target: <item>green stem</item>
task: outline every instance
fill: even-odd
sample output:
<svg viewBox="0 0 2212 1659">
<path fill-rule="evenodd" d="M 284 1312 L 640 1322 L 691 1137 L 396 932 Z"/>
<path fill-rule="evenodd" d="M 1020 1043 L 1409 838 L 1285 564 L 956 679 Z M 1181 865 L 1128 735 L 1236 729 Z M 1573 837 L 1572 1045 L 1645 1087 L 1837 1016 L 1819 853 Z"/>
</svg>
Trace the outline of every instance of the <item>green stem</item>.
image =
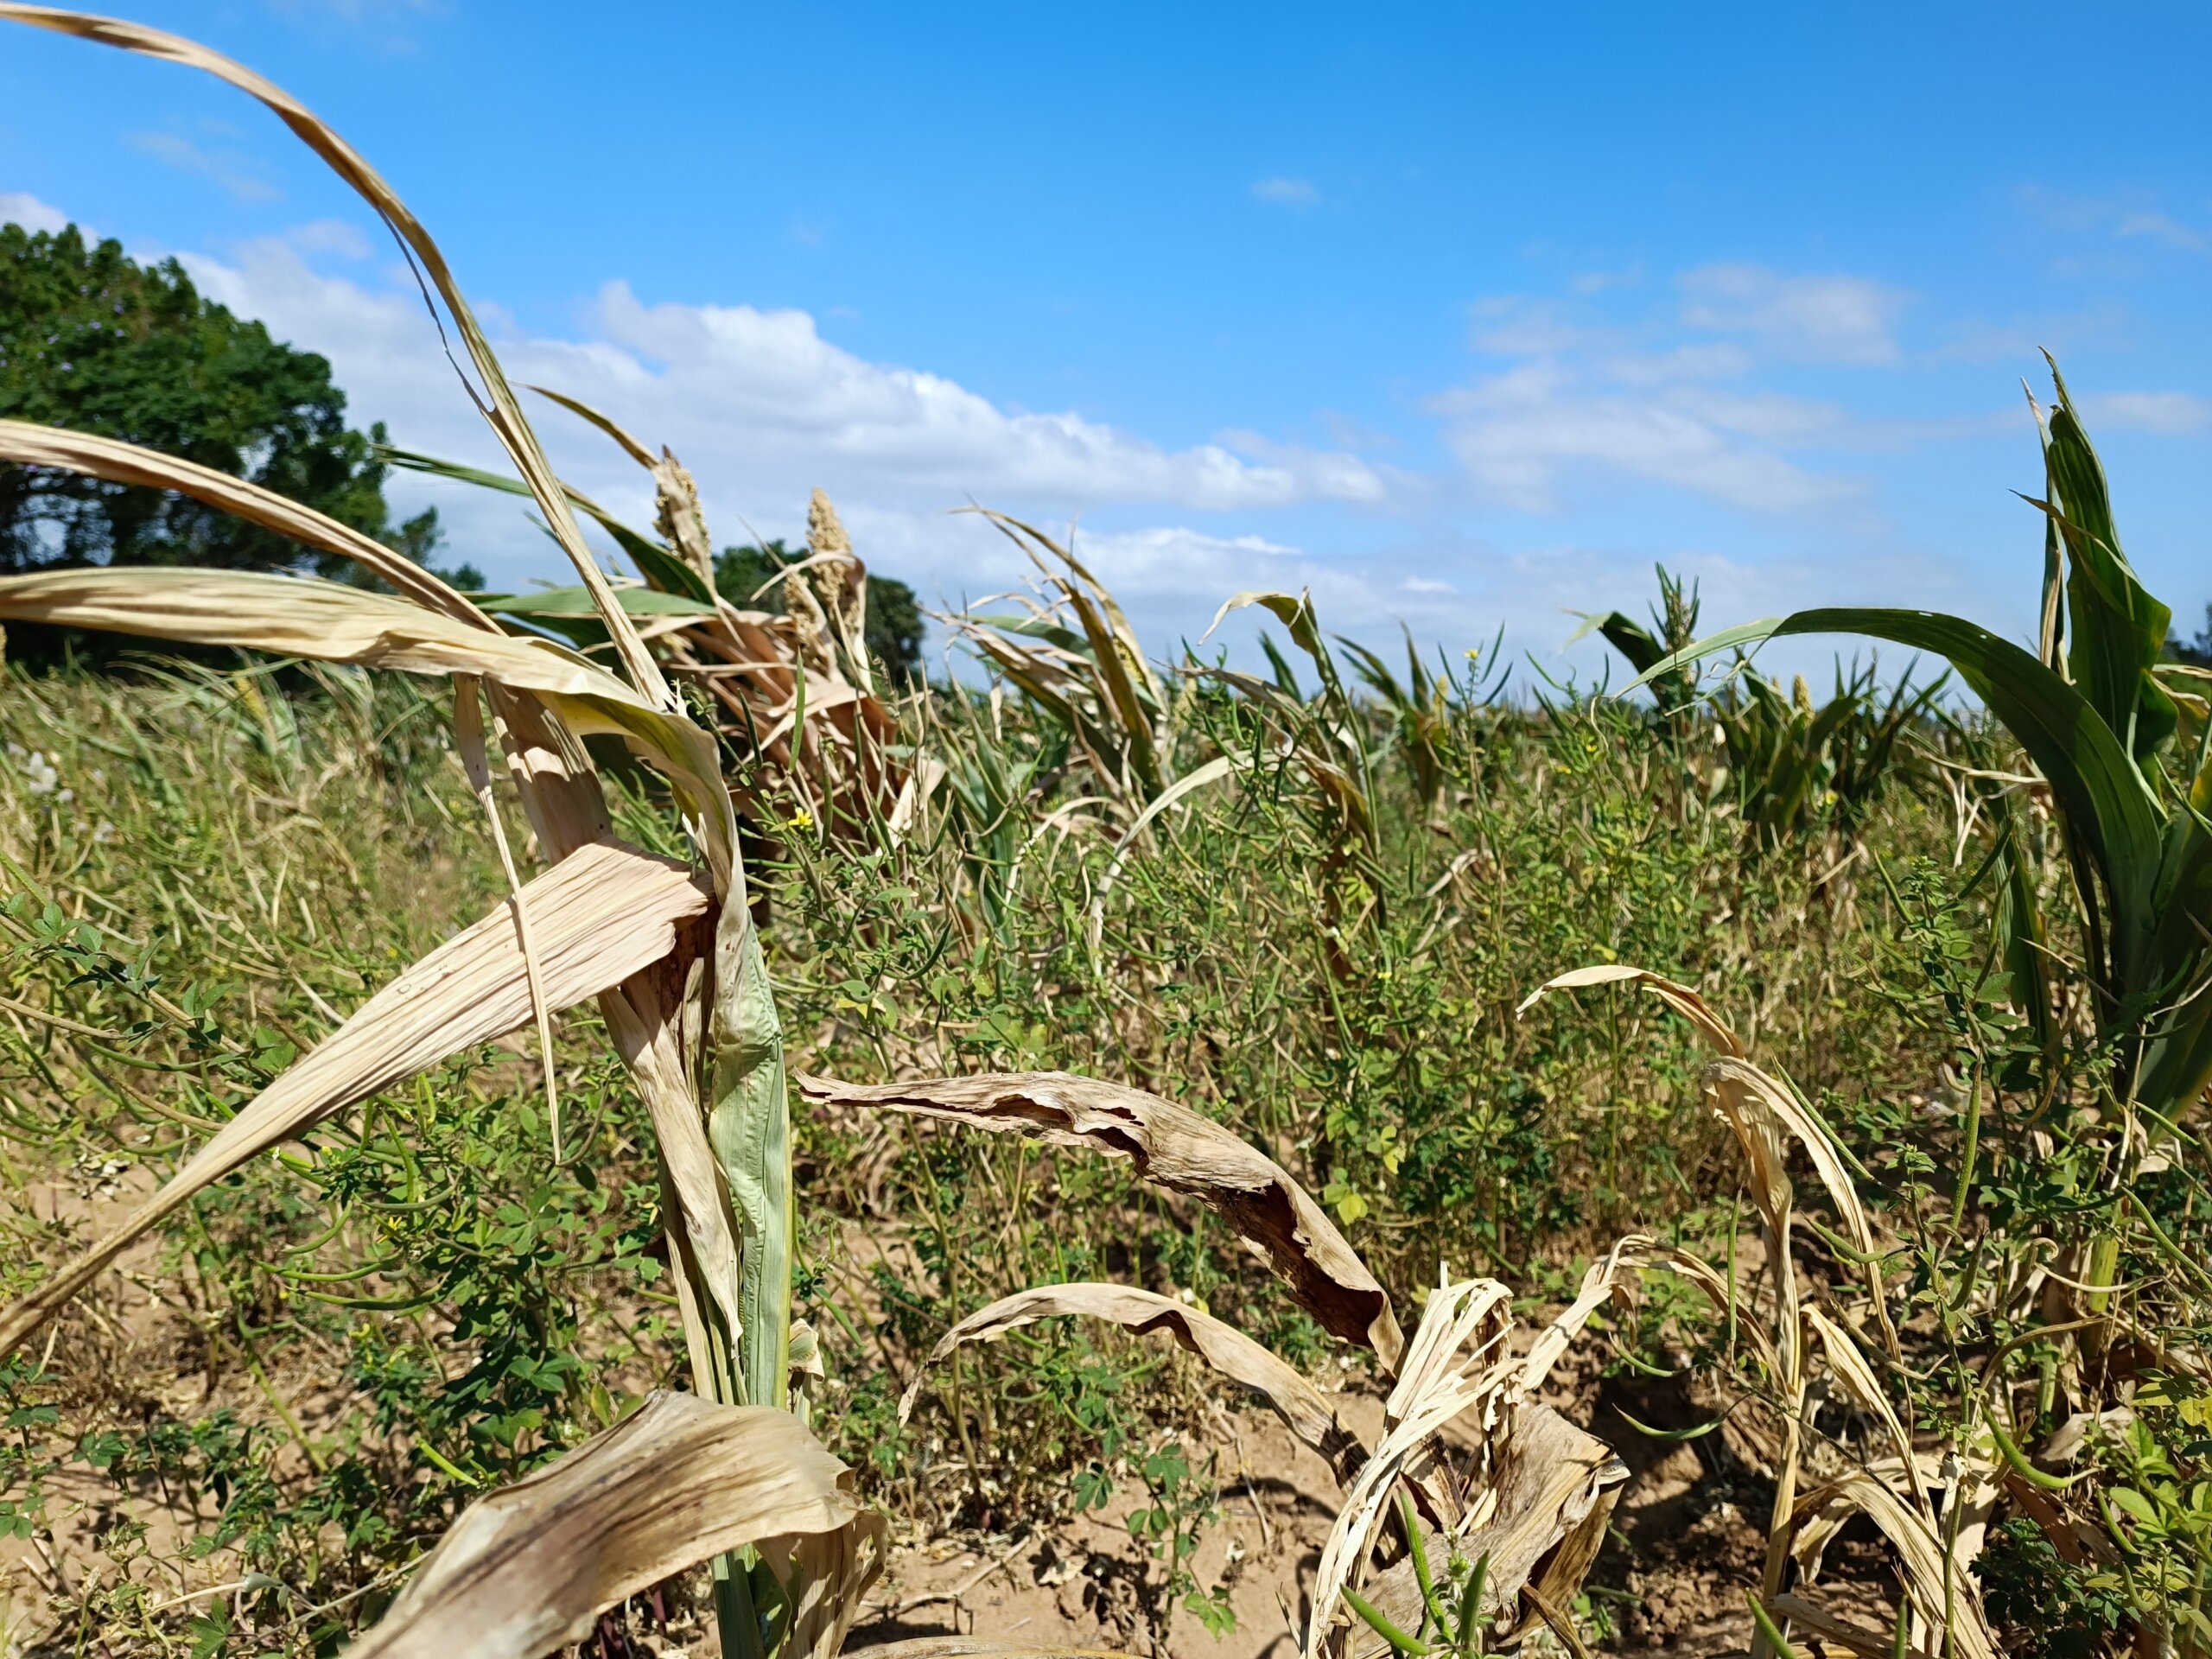
<svg viewBox="0 0 2212 1659">
<path fill-rule="evenodd" d="M 1961 1232 L 1977 1158 L 1982 1107 L 1982 1079 L 1978 1069 L 1970 1096 L 1964 1132 L 1959 1176 L 1952 1205 L 1950 1222 L 1953 1234 Z"/>
</svg>

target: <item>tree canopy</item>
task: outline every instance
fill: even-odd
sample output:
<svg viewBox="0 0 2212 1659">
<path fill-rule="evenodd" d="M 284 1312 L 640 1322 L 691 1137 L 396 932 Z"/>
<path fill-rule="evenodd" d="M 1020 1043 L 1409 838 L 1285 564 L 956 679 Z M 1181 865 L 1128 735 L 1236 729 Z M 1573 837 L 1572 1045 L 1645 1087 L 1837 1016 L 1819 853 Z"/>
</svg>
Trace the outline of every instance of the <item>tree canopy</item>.
<svg viewBox="0 0 2212 1659">
<path fill-rule="evenodd" d="M 394 524 L 382 491 L 386 469 L 373 455 L 383 427 L 364 433 L 346 424 L 346 400 L 326 359 L 275 340 L 262 322 L 245 321 L 201 296 L 176 260 L 139 264 L 114 239 L 89 244 L 76 226 L 40 233 L 0 225 L 0 415 L 128 441 L 252 480 L 423 561 L 439 541 L 435 509 Z M 355 569 L 181 496 L 39 468 L 0 465 L 0 572 L 67 565 L 199 564 L 238 569 L 313 569 L 341 579 L 360 580 Z"/>
</svg>

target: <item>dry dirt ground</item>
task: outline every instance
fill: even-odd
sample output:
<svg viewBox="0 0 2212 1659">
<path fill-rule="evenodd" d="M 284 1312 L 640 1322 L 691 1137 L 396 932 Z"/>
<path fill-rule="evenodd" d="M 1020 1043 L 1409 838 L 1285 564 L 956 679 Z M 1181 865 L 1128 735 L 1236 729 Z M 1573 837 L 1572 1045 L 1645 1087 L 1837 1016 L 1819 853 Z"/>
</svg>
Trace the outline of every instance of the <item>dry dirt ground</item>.
<svg viewBox="0 0 2212 1659">
<path fill-rule="evenodd" d="M 852 1634 L 849 1649 L 916 1636 L 963 1636 L 1195 1659 L 1294 1659 L 1306 1612 L 1304 1599 L 1341 1497 L 1328 1467 L 1263 1408 L 1220 1410 L 1210 1441 L 1192 1446 L 1194 1467 L 1211 1452 L 1221 1482 L 1218 1522 L 1206 1529 L 1192 1566 L 1201 1583 L 1229 1585 L 1236 1628 L 1217 1640 L 1191 1612 L 1148 1595 L 1146 1555 L 1127 1529 L 1132 1482 L 1109 1508 L 1031 1531 L 899 1539 Z M 1758 1448 L 1737 1446 L 1734 1426 L 1691 1442 L 1649 1440 L 1630 1427 L 1616 1407 L 1658 1427 L 1680 1430 L 1711 1417 L 1675 1382 L 1605 1382 L 1589 1368 L 1558 1374 L 1548 1402 L 1612 1446 L 1631 1471 L 1591 1580 L 1586 1637 L 1598 1652 L 1689 1659 L 1744 1651 L 1751 1634 L 1744 1593 L 1758 1573 L 1770 1489 L 1748 1471 Z M 59 1368 L 143 1395 L 153 1407 L 186 1416 L 207 1408 L 217 1369 L 205 1338 L 159 1295 L 150 1243 L 135 1249 L 78 1307 Z M 101 1564 L 96 1531 L 118 1516 L 117 1490 L 89 1470 L 70 1466 L 50 1483 L 56 1549 L 38 1540 L 0 1539 L 0 1656 L 50 1649 L 15 1644 L 48 1627 L 47 1592 Z M 1878 1543 L 1847 1532 L 1830 1548 L 1824 1583 L 1839 1609 L 1887 1628 L 1890 1587 Z M 643 1605 L 585 1652 L 593 1659 L 709 1650 L 697 1618 L 658 1598 L 666 1623 Z M 99 1226 L 138 1196 L 134 1182 L 70 1172 L 25 1195 L 39 1215 Z M 130 1519 L 148 1525 L 149 1555 L 174 1560 L 194 1521 L 178 1497 L 146 1490 L 127 1504 Z M 326 1378 L 272 1377 L 294 1419 L 312 1427 L 343 1407 Z M 1370 1446 L 1381 1437 L 1382 1400 L 1357 1385 L 1337 1398 L 1340 1414 Z M 165 1593 L 198 1604 L 215 1579 L 181 1580 Z M 1560 1651 L 1549 1633 L 1539 1633 L 1523 1651 Z M 235 1404 L 250 1414 L 258 1402 L 242 1392 Z"/>
<path fill-rule="evenodd" d="M 1065 1523 L 1041 1535 L 944 1538 L 899 1546 L 848 1647 L 927 1636 L 956 1635 L 1200 1659 L 1294 1659 L 1306 1613 L 1305 1598 L 1340 1497 L 1326 1465 L 1263 1409 L 1224 1418 L 1233 1430 L 1218 1440 L 1222 1516 L 1195 1558 L 1202 1583 L 1230 1577 L 1236 1628 L 1217 1642 L 1191 1613 L 1177 1609 L 1163 1636 L 1147 1627 L 1132 1579 L 1140 1559 L 1124 1523 L 1127 1503 Z M 1594 1649 L 1648 1659 L 1697 1659 L 1746 1651 L 1751 1633 L 1744 1592 L 1756 1582 L 1764 1548 L 1764 1512 L 1769 1492 L 1736 1488 L 1710 1465 L 1726 1459 L 1681 1442 L 1649 1442 L 1625 1427 L 1602 1394 L 1586 1395 L 1573 1415 L 1612 1442 L 1633 1471 L 1613 1517 L 1614 1532 L 1590 1580 L 1598 1622 L 1583 1626 Z M 1825 1582 L 1840 1607 L 1885 1628 L 1891 1616 L 1877 1548 L 1847 1536 L 1831 1550 Z M 1338 1399 L 1339 1414 L 1372 1445 L 1380 1435 L 1382 1400 L 1355 1393 Z M 1637 1400 L 1629 1408 L 1645 1421 L 1668 1415 L 1665 1401 Z M 1564 1651 L 1549 1633 L 1538 1633 L 1522 1649 L 1530 1654 Z"/>
<path fill-rule="evenodd" d="M 1264 1409 L 1221 1413 L 1214 1450 L 1222 1479 L 1219 1522 L 1206 1531 L 1193 1566 L 1202 1583 L 1229 1583 L 1236 1627 L 1217 1641 L 1191 1612 L 1175 1607 L 1163 1631 L 1147 1613 L 1144 1556 L 1126 1527 L 1129 1499 L 1042 1530 L 899 1540 L 852 1634 L 849 1649 L 919 1636 L 960 1636 L 1192 1659 L 1294 1659 L 1306 1611 L 1304 1599 L 1340 1497 L 1327 1466 Z M 1646 1441 L 1623 1426 L 1601 1395 L 1573 1414 L 1611 1440 L 1634 1471 L 1614 1516 L 1614 1531 L 1592 1573 L 1589 1642 L 1599 1652 L 1688 1659 L 1744 1651 L 1750 1634 L 1744 1599 L 1763 1554 L 1764 1492 L 1738 1489 L 1694 1445 Z M 589 1659 L 712 1652 L 696 1618 L 678 1614 L 665 1625 L 639 1605 L 626 1637 L 614 1633 Z M 20 1540 L 0 1544 L 0 1580 L 15 1578 L 20 1613 L 57 1566 L 66 1576 L 93 1547 L 79 1527 L 62 1526 L 60 1562 L 44 1560 Z M 1878 1627 L 1888 1622 L 1877 1549 L 1846 1540 L 1830 1552 L 1830 1586 L 1858 1591 L 1856 1609 Z M 54 1510 L 113 1505 L 115 1493 L 87 1474 L 55 1485 Z M 1339 1414 L 1371 1444 L 1380 1436 L 1382 1401 L 1368 1393 L 1341 1395 Z M 166 1516 L 150 1501 L 143 1516 L 172 1541 L 183 1515 Z M 1629 1407 L 1645 1421 L 1667 1414 L 1665 1401 L 1636 1400 Z M 1523 1651 L 1558 1654 L 1559 1643 L 1540 1632 Z"/>
</svg>

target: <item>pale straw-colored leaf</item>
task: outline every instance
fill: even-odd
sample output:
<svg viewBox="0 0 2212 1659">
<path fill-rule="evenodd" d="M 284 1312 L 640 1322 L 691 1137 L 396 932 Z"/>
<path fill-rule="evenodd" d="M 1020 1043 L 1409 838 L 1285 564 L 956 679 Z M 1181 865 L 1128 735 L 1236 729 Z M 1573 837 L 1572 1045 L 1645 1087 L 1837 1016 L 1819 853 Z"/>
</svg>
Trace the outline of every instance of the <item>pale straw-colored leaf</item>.
<svg viewBox="0 0 2212 1659">
<path fill-rule="evenodd" d="M 1462 1372 L 1503 1343 L 1513 1325 L 1510 1288 L 1491 1279 L 1471 1281 L 1471 1293 L 1453 1292 L 1447 1278 L 1431 1296 L 1451 1294 L 1449 1319 L 1422 1319 L 1401 1357 L 1396 1379 L 1384 1405 L 1386 1434 L 1441 1389 L 1458 1385 Z M 1457 1493 L 1451 1481 L 1433 1478 L 1440 1448 L 1433 1442 L 1416 1446 L 1407 1457 L 1402 1473 L 1425 1513 L 1439 1522 L 1456 1523 L 1459 1518 Z"/>
<path fill-rule="evenodd" d="M 1568 971 L 1548 980 L 1529 995 L 1516 1007 L 1516 1015 L 1524 1013 L 1548 991 L 1583 988 L 1606 983 L 1634 982 L 1642 985 L 1690 1022 L 1718 1052 L 1742 1059 L 1748 1053 L 1744 1045 L 1694 989 L 1648 970 L 1620 964 L 1598 964 Z"/>
<path fill-rule="evenodd" d="M 1497 1366 L 1485 1362 L 1503 1345 L 1511 1328 L 1488 1317 L 1510 1294 L 1492 1280 L 1448 1282 L 1432 1290 L 1406 1352 L 1407 1365 L 1386 1406 L 1386 1433 L 1348 1492 L 1318 1563 L 1305 1650 L 1310 1659 L 1328 1645 L 1344 1588 L 1356 1581 L 1369 1554 L 1391 1492 L 1401 1475 L 1445 1425 L 1482 1402 L 1497 1382 Z"/>
<path fill-rule="evenodd" d="M 797 1078 L 801 1095 L 815 1102 L 892 1110 L 1131 1159 L 1141 1179 L 1205 1203 L 1256 1249 L 1307 1312 L 1333 1335 L 1369 1347 L 1394 1372 L 1404 1342 L 1382 1287 L 1325 1213 L 1285 1170 L 1222 1126 L 1143 1090 L 1061 1072 L 995 1074 L 863 1086 L 806 1075 Z"/>
<path fill-rule="evenodd" d="M 182 569 L 65 569 L 0 579 L 0 620 L 30 620 L 432 675 L 474 674 L 541 700 L 573 734 L 615 735 L 666 777 L 703 833 L 721 887 L 734 861 L 734 823 L 713 737 L 685 717 L 663 712 L 617 677 L 548 640 L 509 635 L 398 599 L 335 583 L 262 574 Z"/>
<path fill-rule="evenodd" d="M 1876 1630 L 1841 1618 L 1817 1601 L 1802 1593 L 1782 1592 L 1765 1603 L 1768 1613 L 1781 1626 L 1793 1626 L 1822 1643 L 1866 1659 L 1892 1659 L 1895 1632 Z"/>
<path fill-rule="evenodd" d="M 597 603 L 617 650 L 649 707 L 667 713 L 680 708 L 656 664 L 613 598 L 610 585 L 583 543 L 559 481 L 512 392 L 498 360 L 435 241 L 400 198 L 360 154 L 291 95 L 250 69 L 189 39 L 123 20 L 0 0 L 0 21 L 13 21 L 205 72 L 248 94 L 270 110 L 376 212 L 409 251 L 444 302 L 483 385 L 486 399 L 480 408 L 537 498 L 542 514 Z"/>
<path fill-rule="evenodd" d="M 1785 1248 L 1792 1189 L 1786 1170 L 1786 1138 L 1793 1138 L 1805 1149 L 1854 1249 L 1866 1258 L 1858 1269 L 1867 1289 L 1868 1303 L 1887 1351 L 1893 1358 L 1899 1355 L 1899 1340 L 1890 1313 L 1872 1226 L 1839 1147 L 1825 1128 L 1789 1090 L 1749 1061 L 1722 1055 L 1710 1062 L 1702 1077 L 1708 1097 L 1735 1133 L 1751 1166 L 1753 1197 Z M 1795 1274 L 1782 1279 L 1787 1303 L 1796 1301 Z M 1787 1357 L 1795 1321 L 1778 1344 Z"/>
<path fill-rule="evenodd" d="M 1689 1281 L 1707 1295 L 1716 1311 L 1726 1319 L 1732 1313 L 1732 1294 L 1726 1275 L 1699 1257 L 1675 1248 L 1654 1243 L 1645 1247 L 1646 1267 L 1665 1269 Z M 1750 1343 L 1771 1380 L 1780 1376 L 1780 1359 L 1758 1317 L 1755 1306 L 1743 1297 L 1739 1285 L 1733 1299 L 1732 1313 L 1738 1337 Z"/>
<path fill-rule="evenodd" d="M 1484 1617 L 1495 1631 L 1497 1617 L 1516 1611 L 1522 1585 L 1531 1585 L 1554 1606 L 1572 1605 L 1605 1537 L 1607 1523 L 1630 1472 L 1608 1446 L 1545 1405 L 1529 1407 L 1498 1454 L 1482 1503 L 1487 1516 L 1459 1536 L 1422 1527 L 1432 1565 L 1454 1554 L 1469 1561 L 1489 1558 Z M 1362 1592 L 1395 1627 L 1411 1630 L 1421 1623 L 1423 1602 L 1409 1556 L 1375 1576 Z M 1363 1623 L 1354 1622 L 1344 1629 L 1345 1659 L 1379 1659 L 1389 1651 L 1387 1643 Z M 1511 1620 L 1497 1637 L 1509 1643 L 1538 1620 L 1530 1611 Z"/>
<path fill-rule="evenodd" d="M 1331 1645 L 1343 1591 L 1355 1581 L 1374 1544 L 1390 1492 L 1446 1424 L 1473 1412 L 1492 1483 L 1532 1414 L 1527 1402 L 1599 1306 L 1620 1293 L 1650 1241 L 1630 1235 L 1586 1272 L 1579 1295 L 1538 1334 L 1525 1356 L 1502 1352 L 1510 1328 L 1488 1317 L 1505 1288 L 1486 1279 L 1448 1283 L 1433 1291 L 1407 1351 L 1404 1370 L 1386 1406 L 1387 1433 L 1351 1489 L 1319 1558 L 1304 1652 L 1312 1659 Z M 1625 1477 L 1608 1450 L 1595 1441 L 1603 1460 L 1577 1473 L 1555 1515 L 1555 1542 L 1586 1520 L 1601 1491 Z M 1478 1503 L 1495 1514 L 1503 1497 L 1494 1483 Z M 1583 1539 L 1577 1552 L 1583 1572 L 1595 1554 L 1595 1540 Z"/>
<path fill-rule="evenodd" d="M 865 1519 L 849 1471 L 787 1413 L 718 1404 L 689 1395 L 659 1393 L 629 1418 L 531 1475 L 472 1504 L 454 1523 L 384 1618 L 346 1651 L 354 1659 L 532 1659 L 588 1635 L 598 1612 L 709 1557 L 757 1544 L 772 1562 L 791 1555 L 790 1540 L 842 1534 Z"/>
<path fill-rule="evenodd" d="M 1843 1394 L 1854 1405 L 1880 1423 L 1904 1468 L 1911 1468 L 1914 1449 L 1910 1437 L 1852 1334 L 1817 1307 L 1808 1305 L 1802 1315 L 1819 1342 Z M 1933 1520 L 1923 1487 L 1917 1480 L 1907 1482 L 1913 1501 L 1929 1519 Z"/>
<path fill-rule="evenodd" d="M 14 1349 L 135 1239 L 220 1178 L 270 1147 L 456 1053 L 503 1034 L 531 1019 L 531 994 L 512 911 L 505 904 L 404 972 L 248 1104 L 170 1179 L 95 1246 L 0 1316 L 0 1355 Z M 545 1003 L 562 1009 L 618 983 L 671 954 L 679 929 L 706 913 L 710 898 L 683 868 L 625 846 L 608 844 L 583 848 L 528 884 L 523 894 L 536 930 Z"/>
<path fill-rule="evenodd" d="M 1342 1591 L 1356 1579 L 1370 1549 L 1391 1491 L 1409 1461 L 1446 1423 L 1481 1402 L 1482 1389 L 1478 1380 L 1456 1373 L 1412 1404 L 1411 1413 L 1389 1428 L 1350 1489 L 1319 1558 L 1305 1649 L 1309 1659 L 1323 1651 L 1338 1616 Z M 1450 1292 L 1432 1293 L 1432 1310 Z"/>
<path fill-rule="evenodd" d="M 1395 1425 L 1413 1414 L 1423 1400 L 1448 1384 L 1468 1367 L 1470 1356 L 1479 1357 L 1497 1349 L 1511 1328 L 1511 1288 L 1495 1280 L 1481 1279 L 1454 1283 L 1448 1281 L 1430 1291 L 1414 1333 L 1403 1349 L 1395 1381 L 1385 1404 L 1386 1423 Z"/>
<path fill-rule="evenodd" d="M 1586 1269 L 1576 1298 L 1542 1329 L 1521 1362 L 1519 1373 L 1506 1400 L 1516 1404 L 1541 1388 L 1573 1340 L 1580 1335 L 1591 1316 L 1602 1306 L 1627 1294 L 1632 1274 L 1643 1266 L 1653 1241 L 1646 1236 L 1630 1234 L 1618 1241 L 1606 1255 Z"/>
<path fill-rule="evenodd" d="M 1887 1483 L 1855 1468 L 1798 1497 L 1794 1516 L 1808 1520 L 1840 1497 L 1865 1512 L 1896 1549 L 1910 1596 L 1923 1617 L 1947 1636 L 1956 1659 L 1997 1659 L 1998 1651 L 1974 1580 L 1964 1567 L 1948 1560 L 1935 1529 Z M 1949 1611 L 1948 1630 L 1944 1630 L 1947 1607 Z"/>
<path fill-rule="evenodd" d="M 1726 1090 L 1722 1109 L 1745 1138 L 1745 1149 L 1779 1208 L 1788 1208 L 1789 1187 L 1780 1166 L 1780 1132 L 1786 1131 L 1805 1147 L 1857 1249 L 1872 1251 L 1873 1233 L 1842 1157 L 1831 1138 L 1789 1091 L 1749 1062 L 1746 1046 L 1694 989 L 1643 969 L 1618 964 L 1603 964 L 1572 970 L 1548 981 L 1523 1000 L 1516 1012 L 1524 1012 L 1547 992 L 1619 982 L 1640 983 L 1696 1027 L 1719 1056 L 1706 1075 L 1708 1086 Z M 1754 1149 L 1749 1137 L 1755 1135 L 1763 1143 Z"/>
<path fill-rule="evenodd" d="M 454 722 L 456 745 L 466 774 L 488 824 L 508 887 L 538 1039 L 552 1156 L 556 1164 L 563 1160 L 560 1106 L 550 1010 L 544 995 L 537 953 L 522 884 L 493 790 L 480 697 L 480 683 L 476 676 L 454 676 Z"/>
<path fill-rule="evenodd" d="M 730 1334 L 741 1332 L 744 1322 L 737 1230 L 693 1083 L 700 1064 L 699 1032 L 683 1030 L 696 1006 L 685 987 L 664 983 L 664 969 L 634 979 L 601 1001 L 610 1034 L 651 1116 L 671 1218 L 680 1218 L 681 1239 L 671 1236 L 680 1294 L 708 1295 Z M 696 1304 L 683 1319 L 696 1388 L 720 1399 L 741 1400 L 729 1359 L 699 1322 Z"/>
<path fill-rule="evenodd" d="M 964 1343 L 995 1340 L 1011 1331 L 1047 1318 L 1074 1316 L 1103 1319 L 1141 1335 L 1164 1332 L 1217 1373 L 1262 1396 L 1300 1440 L 1327 1462 L 1342 1484 L 1351 1482 L 1368 1452 L 1318 1389 L 1263 1346 L 1230 1325 L 1181 1301 L 1141 1288 L 1103 1283 L 1074 1283 L 1037 1287 L 1004 1298 L 964 1318 L 943 1336 L 929 1354 L 926 1365 L 938 1365 Z M 899 1402 L 899 1421 L 906 1421 L 927 1377 L 918 1373 Z"/>
<path fill-rule="evenodd" d="M 779 1652 L 781 1659 L 836 1659 L 855 1619 L 862 1611 L 867 1591 L 880 1574 L 888 1558 L 889 1527 L 881 1512 L 865 1510 L 844 1526 L 820 1533 L 791 1535 L 763 1545 L 760 1551 L 788 1596 L 797 1598 L 790 1604 L 788 1635 Z"/>
<path fill-rule="evenodd" d="M 354 529 L 245 480 L 114 439 L 13 420 L 0 420 L 0 461 L 51 467 L 108 481 L 181 493 L 312 549 L 350 559 L 425 607 L 489 633 L 498 632 L 496 623 L 438 576 Z"/>
<path fill-rule="evenodd" d="M 1287 628 L 1294 641 L 1311 655 L 1316 655 L 1323 649 L 1310 594 L 1294 595 L 1281 591 L 1262 590 L 1241 590 L 1223 602 L 1198 641 L 1202 645 L 1231 613 L 1257 604 L 1270 612 Z"/>
<path fill-rule="evenodd" d="M 1842 1155 L 1825 1128 L 1806 1111 L 1791 1091 L 1748 1061 L 1723 1056 L 1710 1064 L 1704 1077 L 1730 1121 L 1763 1124 L 1762 1139 L 1786 1133 L 1803 1147 L 1828 1195 L 1853 1245 L 1861 1252 L 1872 1253 L 1876 1244 L 1872 1225 Z"/>
</svg>

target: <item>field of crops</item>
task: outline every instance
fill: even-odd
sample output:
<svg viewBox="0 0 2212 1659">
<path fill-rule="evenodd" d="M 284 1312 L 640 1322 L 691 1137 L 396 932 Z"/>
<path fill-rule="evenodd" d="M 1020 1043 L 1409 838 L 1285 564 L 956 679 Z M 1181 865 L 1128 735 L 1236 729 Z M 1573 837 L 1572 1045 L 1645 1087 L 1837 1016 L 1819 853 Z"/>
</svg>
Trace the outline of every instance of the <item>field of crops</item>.
<svg viewBox="0 0 2212 1659">
<path fill-rule="evenodd" d="M 564 492 L 432 241 L 360 159 L 282 94 L 163 36 L 82 31 L 200 65 L 270 103 L 392 225 L 437 293 L 515 477 L 408 462 L 531 497 L 575 564 L 574 588 L 469 596 L 376 542 L 246 483 L 114 442 L 0 421 L 0 461 L 178 490 L 359 568 L 359 584 L 232 572 L 73 568 L 0 579 L 0 621 L 139 637 L 110 671 L 8 670 L 0 694 L 0 1654 L 836 1654 L 1630 1652 L 2078 1656 L 2212 1651 L 2212 1388 L 2202 1096 L 2212 1065 L 2212 681 L 2126 563 L 2106 479 L 2062 382 L 2024 467 L 2020 568 L 2044 594 L 2031 646 L 1929 613 L 1829 610 L 1723 631 L 1662 571 L 1649 615 L 1592 618 L 1620 664 L 1609 687 L 1552 684 L 1492 640 L 1457 656 L 1338 637 L 1305 594 L 1223 594 L 1265 662 L 1141 639 L 1080 552 L 1010 519 L 1033 586 L 941 622 L 945 671 L 902 686 L 866 651 L 866 572 L 825 498 L 776 598 L 722 591 L 690 474 L 588 409 L 653 474 L 658 523 L 632 527 Z M 1847 636 L 1832 687 L 1767 678 L 1756 648 L 1783 633 Z"/>
</svg>

